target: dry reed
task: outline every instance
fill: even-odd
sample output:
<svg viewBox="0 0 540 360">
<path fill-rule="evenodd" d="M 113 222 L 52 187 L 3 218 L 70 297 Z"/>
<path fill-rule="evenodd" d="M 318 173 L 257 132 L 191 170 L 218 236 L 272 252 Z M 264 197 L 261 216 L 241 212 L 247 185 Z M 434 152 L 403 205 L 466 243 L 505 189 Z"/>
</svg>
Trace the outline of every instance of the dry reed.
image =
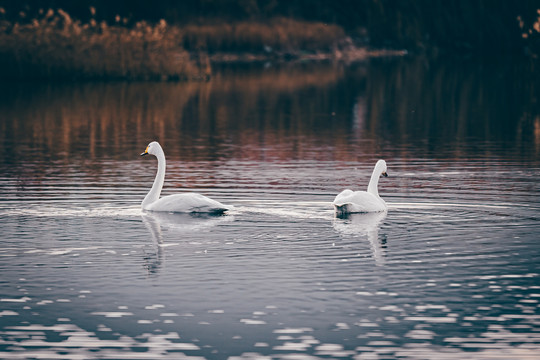
<svg viewBox="0 0 540 360">
<path fill-rule="evenodd" d="M 105 22 L 97 22 L 93 17 L 87 24 L 73 19 L 62 9 L 54 11 L 50 9 L 31 21 L 23 19 L 19 22 L 0 19 L 0 78 L 29 79 L 67 79 L 72 80 L 91 79 L 168 80 L 207 78 L 212 74 L 208 54 L 223 53 L 240 53 L 263 54 L 267 56 L 314 53 L 331 54 L 340 40 L 345 38 L 344 30 L 340 26 L 283 18 L 276 18 L 262 22 L 248 21 L 242 22 L 179 26 L 169 25 L 163 20 L 153 25 L 142 20 L 131 27 L 126 27 L 127 20 L 117 17 L 115 24 L 110 25 Z"/>
<path fill-rule="evenodd" d="M 340 26 L 318 22 L 310 22 L 280 17 L 261 22 L 251 21 L 245 21 L 233 23 L 207 23 L 199 25 L 188 25 L 183 30 L 183 43 L 185 48 L 191 50 L 204 50 L 210 53 L 223 52 L 251 52 L 255 53 L 268 52 L 313 52 L 317 51 L 328 52 L 337 42 L 345 37 L 345 32 Z"/>
<path fill-rule="evenodd" d="M 185 79 L 199 76 L 200 72 L 196 65 L 190 60 L 189 55 L 178 43 L 179 30 L 162 21 L 155 25 L 151 25 L 143 21 L 131 28 L 127 28 L 118 24 L 110 26 L 104 22 L 97 22 L 93 19 L 84 24 L 78 20 L 74 20 L 63 10 L 49 10 L 40 18 L 24 23 L 0 21 L 0 76 L 4 78 L 53 79 L 88 79 L 92 78 L 149 80 L 176 79 Z"/>
</svg>

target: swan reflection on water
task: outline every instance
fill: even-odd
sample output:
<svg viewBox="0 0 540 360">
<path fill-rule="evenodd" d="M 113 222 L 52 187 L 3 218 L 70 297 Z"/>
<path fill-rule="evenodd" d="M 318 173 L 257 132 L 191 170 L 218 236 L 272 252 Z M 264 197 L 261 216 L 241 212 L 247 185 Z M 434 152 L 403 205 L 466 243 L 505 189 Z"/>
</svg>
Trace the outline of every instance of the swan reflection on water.
<svg viewBox="0 0 540 360">
<path fill-rule="evenodd" d="M 173 238 L 190 233 L 197 232 L 213 227 L 225 222 L 232 221 L 233 217 L 229 215 L 215 215 L 203 213 L 178 213 L 156 212 L 143 212 L 141 216 L 143 223 L 150 233 L 152 241 L 153 253 L 146 253 L 145 259 L 146 263 L 146 267 L 150 273 L 157 273 L 164 259 L 163 250 L 163 239 L 165 232 Z"/>
<path fill-rule="evenodd" d="M 379 229 L 381 224 L 386 217 L 387 213 L 385 210 L 384 212 L 372 213 L 358 213 L 344 214 L 336 216 L 333 221 L 333 228 L 344 237 L 360 237 L 367 236 L 376 265 L 381 266 L 385 264 L 386 250 L 386 239 L 379 239 Z"/>
</svg>

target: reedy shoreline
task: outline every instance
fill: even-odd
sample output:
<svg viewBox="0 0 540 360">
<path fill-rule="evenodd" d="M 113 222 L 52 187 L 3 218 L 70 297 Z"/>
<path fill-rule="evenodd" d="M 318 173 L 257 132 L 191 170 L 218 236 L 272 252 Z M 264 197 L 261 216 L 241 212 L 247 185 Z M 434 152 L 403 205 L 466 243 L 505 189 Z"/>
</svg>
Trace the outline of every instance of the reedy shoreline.
<svg viewBox="0 0 540 360">
<path fill-rule="evenodd" d="M 212 76 L 212 63 L 227 61 L 249 61 L 305 59 L 316 60 L 350 60 L 356 58 L 362 59 L 369 55 L 368 50 L 356 48 L 340 26 L 282 18 L 275 18 L 263 22 L 245 21 L 231 24 L 221 23 L 189 25 L 182 27 L 168 24 L 163 20 L 154 25 L 141 20 L 131 27 L 126 27 L 120 18 L 112 25 L 92 19 L 87 23 L 72 19 L 67 13 L 60 9 L 43 12 L 39 18 L 17 22 L 0 20 L 0 79 L 78 80 L 98 79 L 107 80 L 183 80 L 206 79 Z"/>
</svg>

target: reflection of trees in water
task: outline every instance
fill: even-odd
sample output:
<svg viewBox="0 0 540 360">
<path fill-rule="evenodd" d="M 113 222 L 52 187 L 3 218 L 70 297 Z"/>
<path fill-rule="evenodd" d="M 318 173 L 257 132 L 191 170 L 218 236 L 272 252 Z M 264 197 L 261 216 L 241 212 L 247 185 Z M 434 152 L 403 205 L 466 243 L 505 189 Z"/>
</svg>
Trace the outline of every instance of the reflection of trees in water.
<svg viewBox="0 0 540 360">
<path fill-rule="evenodd" d="M 151 140 L 158 139 L 163 145 L 170 160 L 179 157 L 185 161 L 211 161 L 233 158 L 260 160 L 306 158 L 322 160 L 356 161 L 381 150 L 389 140 L 405 154 L 412 152 L 435 152 L 457 142 L 465 143 L 472 137 L 478 140 L 501 140 L 518 143 L 523 140 L 538 141 L 538 105 L 536 101 L 535 76 L 526 65 L 502 63 L 497 65 L 466 61 L 437 63 L 404 59 L 393 61 L 376 61 L 347 68 L 321 64 L 300 64 L 251 70 L 230 68 L 221 70 L 211 81 L 202 83 L 101 83 L 44 85 L 20 84 L 0 89 L 0 112 L 4 120 L 0 123 L 0 140 L 15 158 L 20 153 L 32 152 L 33 157 L 47 163 L 53 160 L 75 162 L 101 159 L 85 166 L 101 166 L 102 158 L 129 159 Z"/>
<path fill-rule="evenodd" d="M 216 153 L 226 155 L 230 150 L 230 144 L 242 145 L 262 139 L 258 136 L 252 136 L 254 132 L 262 134 L 265 142 L 281 141 L 282 136 L 315 132 L 317 126 L 323 126 L 331 120 L 326 108 L 330 107 L 336 83 L 343 77 L 343 70 L 328 66 L 300 66 L 281 70 L 271 69 L 245 75 L 218 75 L 208 83 L 105 83 L 40 85 L 22 84 L 1 90 L 0 109 L 8 122 L 2 124 L 1 141 L 11 140 L 16 145 L 23 143 L 57 158 L 77 154 L 92 159 L 107 156 L 121 156 L 123 152 L 146 144 L 153 139 L 158 139 L 166 147 L 168 156 L 182 155 L 182 159 L 212 158 Z M 355 97 L 349 96 L 350 102 Z"/>
<path fill-rule="evenodd" d="M 382 134 L 395 143 L 405 143 L 423 147 L 432 153 L 436 147 L 442 150 L 450 143 L 464 144 L 473 140 L 480 141 L 506 141 L 513 142 L 530 141 L 533 133 L 534 123 L 539 111 L 536 101 L 538 80 L 530 64 L 500 62 L 495 64 L 490 63 L 455 59 L 438 63 L 406 60 L 398 61 L 392 63 L 372 62 L 368 78 L 367 92 L 370 96 L 366 129 L 376 137 Z"/>
</svg>

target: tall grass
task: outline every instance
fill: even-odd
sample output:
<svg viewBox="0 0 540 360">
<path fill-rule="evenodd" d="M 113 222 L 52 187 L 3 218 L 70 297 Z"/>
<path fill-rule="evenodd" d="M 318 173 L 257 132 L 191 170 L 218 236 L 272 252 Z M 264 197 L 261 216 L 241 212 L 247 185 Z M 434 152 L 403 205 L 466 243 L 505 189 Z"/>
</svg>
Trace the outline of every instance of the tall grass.
<svg viewBox="0 0 540 360">
<path fill-rule="evenodd" d="M 110 26 L 104 22 L 97 23 L 93 18 L 87 23 L 82 23 L 78 20 L 73 20 L 66 12 L 49 10 L 40 17 L 24 23 L 4 21 L 0 23 L 0 76 L 4 78 L 35 78 L 80 79 L 98 78 L 111 79 L 185 79 L 200 76 L 201 72 L 197 65 L 190 60 L 189 55 L 178 43 L 180 32 L 178 28 L 170 26 L 164 21 L 151 25 L 143 21 L 136 23 L 134 27 L 127 28 L 118 24 Z"/>
<path fill-rule="evenodd" d="M 0 12 L 0 78 L 51 79 L 115 79 L 158 80 L 208 78 L 212 73 L 208 54 L 221 53 L 250 53 L 267 55 L 313 53 L 318 52 L 331 53 L 338 42 L 345 37 L 344 31 L 340 26 L 283 18 L 276 18 L 261 22 L 252 21 L 205 23 L 201 25 L 188 25 L 184 27 L 168 24 L 163 20 L 153 25 L 142 20 L 127 28 L 128 20 L 118 17 L 113 25 L 91 19 L 86 23 L 73 19 L 63 10 L 48 10 L 34 19 L 15 21 L 2 20 Z"/>
<path fill-rule="evenodd" d="M 337 42 L 345 37 L 345 31 L 339 25 L 303 21 L 287 18 L 280 17 L 260 22 L 256 21 L 243 21 L 232 23 L 220 22 L 214 23 L 206 22 L 200 25 L 192 24 L 183 28 L 183 44 L 186 49 L 193 50 L 204 50 L 210 53 L 223 52 L 251 52 L 255 53 L 268 52 L 285 52 L 314 51 L 329 52 Z"/>
</svg>

